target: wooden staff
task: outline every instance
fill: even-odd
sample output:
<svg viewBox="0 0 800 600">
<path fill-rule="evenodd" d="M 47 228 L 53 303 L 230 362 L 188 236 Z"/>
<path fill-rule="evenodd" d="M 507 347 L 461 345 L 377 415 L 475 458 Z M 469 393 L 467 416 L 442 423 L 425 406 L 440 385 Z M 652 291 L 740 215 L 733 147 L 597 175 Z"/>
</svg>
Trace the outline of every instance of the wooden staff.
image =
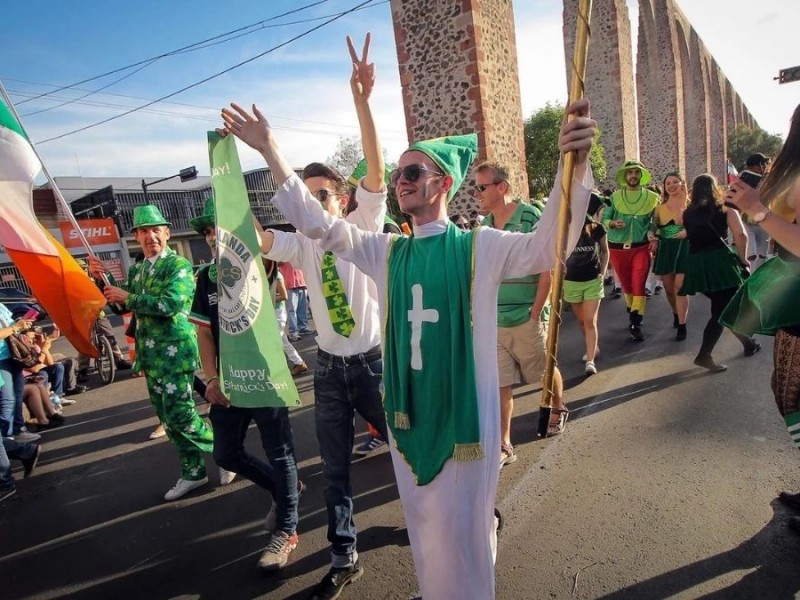
<svg viewBox="0 0 800 600">
<path fill-rule="evenodd" d="M 553 270 L 550 300 L 554 317 L 550 323 L 546 346 L 546 358 L 539 414 L 538 433 L 540 437 L 545 437 L 548 431 L 552 408 L 554 371 L 557 364 L 558 338 L 561 321 L 563 280 L 565 267 L 566 253 L 571 215 L 571 187 L 575 168 L 576 152 L 565 153 L 561 182 L 561 203 L 559 209 L 555 268 Z M 570 80 L 568 105 L 582 98 L 585 92 L 585 75 L 590 33 L 591 0 L 579 0 L 579 6 L 576 36 Z"/>
</svg>

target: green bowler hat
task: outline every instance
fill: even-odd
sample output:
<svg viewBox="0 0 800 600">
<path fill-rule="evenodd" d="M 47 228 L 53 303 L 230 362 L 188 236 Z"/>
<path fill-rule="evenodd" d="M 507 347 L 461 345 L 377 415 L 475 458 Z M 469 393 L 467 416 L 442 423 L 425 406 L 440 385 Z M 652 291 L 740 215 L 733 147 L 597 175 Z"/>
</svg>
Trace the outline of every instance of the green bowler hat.
<svg viewBox="0 0 800 600">
<path fill-rule="evenodd" d="M 153 205 L 142 205 L 134 208 L 132 232 L 138 228 L 147 227 L 152 227 L 164 225 L 170 227 L 173 225 L 165 219 L 157 206 Z"/>
<path fill-rule="evenodd" d="M 215 227 L 215 201 L 213 196 L 210 196 L 206 201 L 202 215 L 189 220 L 190 227 L 202 235 L 204 235 L 204 230 L 208 227 Z"/>
</svg>

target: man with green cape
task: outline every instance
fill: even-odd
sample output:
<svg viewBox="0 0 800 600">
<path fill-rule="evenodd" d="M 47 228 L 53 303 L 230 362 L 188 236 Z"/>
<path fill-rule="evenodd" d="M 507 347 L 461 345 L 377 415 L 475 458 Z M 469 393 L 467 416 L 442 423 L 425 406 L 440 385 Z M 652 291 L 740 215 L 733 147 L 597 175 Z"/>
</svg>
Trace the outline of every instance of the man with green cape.
<svg viewBox="0 0 800 600">
<path fill-rule="evenodd" d="M 547 271 L 554 265 L 560 188 L 553 189 L 536 233 L 520 234 L 485 228 L 461 233 L 447 218 L 447 207 L 477 154 L 477 135 L 469 134 L 414 143 L 401 157 L 391 179 L 402 211 L 411 216 L 414 228 L 412 237 L 363 231 L 347 221 L 330 216 L 289 167 L 264 116 L 255 109 L 255 117 L 237 105 L 223 111 L 224 127 L 263 155 L 280 188 L 273 201 L 282 214 L 305 235 L 319 240 L 324 248 L 349 261 L 375 280 L 384 330 L 384 405 L 390 430 L 390 448 L 422 597 L 429 599 L 487 600 L 494 598 L 494 563 L 496 555 L 496 526 L 494 512 L 500 452 L 496 313 L 497 291 L 502 279 Z M 589 103 L 583 99 L 566 108 L 573 118 L 561 127 L 560 151 L 577 151 L 568 254 L 579 237 L 593 183 L 588 157 L 597 124 L 589 117 Z"/>
</svg>

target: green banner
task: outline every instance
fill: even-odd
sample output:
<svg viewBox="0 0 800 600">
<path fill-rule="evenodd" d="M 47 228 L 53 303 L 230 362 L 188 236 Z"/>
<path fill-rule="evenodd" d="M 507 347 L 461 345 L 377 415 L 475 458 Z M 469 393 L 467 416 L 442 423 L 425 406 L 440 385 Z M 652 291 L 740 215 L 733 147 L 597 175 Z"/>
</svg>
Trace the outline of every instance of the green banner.
<svg viewBox="0 0 800 600">
<path fill-rule="evenodd" d="M 222 388 L 232 404 L 239 407 L 295 407 L 300 405 L 299 396 L 285 357 L 264 266 L 260 255 L 258 238 L 254 229 L 248 197 L 236 147 L 234 136 L 221 137 L 211 130 L 208 136 L 212 184 L 216 209 L 218 288 L 220 378 Z"/>
</svg>

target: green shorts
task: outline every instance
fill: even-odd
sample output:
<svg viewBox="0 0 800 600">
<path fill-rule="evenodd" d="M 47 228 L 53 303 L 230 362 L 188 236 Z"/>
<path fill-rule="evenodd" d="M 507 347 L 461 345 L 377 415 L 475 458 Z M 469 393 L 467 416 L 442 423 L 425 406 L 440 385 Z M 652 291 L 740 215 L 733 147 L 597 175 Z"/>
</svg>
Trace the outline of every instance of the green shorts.
<svg viewBox="0 0 800 600">
<path fill-rule="evenodd" d="M 571 303 L 579 303 L 590 300 L 601 300 L 604 296 L 603 279 L 600 277 L 587 281 L 577 281 L 563 280 L 563 293 L 565 301 Z"/>
</svg>

